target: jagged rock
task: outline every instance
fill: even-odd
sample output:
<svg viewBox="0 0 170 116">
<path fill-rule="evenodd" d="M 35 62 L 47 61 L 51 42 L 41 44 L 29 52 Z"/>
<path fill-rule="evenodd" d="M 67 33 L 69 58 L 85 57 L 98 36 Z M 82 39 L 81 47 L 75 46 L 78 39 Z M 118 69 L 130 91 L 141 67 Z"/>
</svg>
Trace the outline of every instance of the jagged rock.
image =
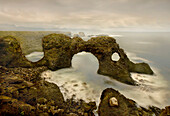
<svg viewBox="0 0 170 116">
<path fill-rule="evenodd" d="M 166 106 L 164 110 L 163 108 L 160 114 L 160 116 L 170 116 L 170 106 Z"/>
<path fill-rule="evenodd" d="M 19 43 L 16 39 L 16 38 L 9 36 L 5 36 L 7 37 L 0 38 L 0 64 L 1 66 L 12 67 L 30 67 L 32 65 L 31 62 L 28 61 L 22 53 L 21 48 Z"/>
<path fill-rule="evenodd" d="M 65 116 L 70 113 L 74 113 L 78 115 L 81 115 L 86 114 L 90 116 L 94 116 L 93 111 L 96 107 L 95 103 L 91 102 L 90 103 L 86 103 L 82 100 L 76 102 L 72 99 L 68 100 L 69 101 L 64 101 L 64 98 L 58 86 L 55 84 L 47 82 L 36 76 L 38 76 L 36 72 L 37 70 L 39 75 L 41 71 L 44 71 L 39 66 L 38 70 L 37 68 L 7 68 L 0 66 L 0 115 L 4 116 L 9 115 L 24 115 L 29 116 L 42 115 L 54 115 Z M 27 78 L 24 78 L 23 75 L 28 73 L 31 72 L 30 78 L 37 78 L 32 80 L 27 81 Z M 34 70 L 36 71 L 31 71 Z"/>
<path fill-rule="evenodd" d="M 83 106 L 86 112 L 91 112 L 96 109 L 97 109 L 96 103 L 94 102 L 90 102 L 88 103 L 83 103 Z"/>
<path fill-rule="evenodd" d="M 89 52 L 90 52 L 97 58 L 99 62 L 99 66 L 98 73 L 100 74 L 109 76 L 121 82 L 133 85 L 134 84 L 135 84 L 134 80 L 130 77 L 130 72 L 134 72 L 148 74 L 153 74 L 153 72 L 147 63 L 138 63 L 136 64 L 130 61 L 125 53 L 123 49 L 119 48 L 119 46 L 114 38 L 105 36 L 94 37 L 87 41 L 83 41 L 81 38 L 77 37 L 71 38 L 65 35 L 61 34 L 51 34 L 46 36 L 42 39 L 44 55 L 43 59 L 37 62 L 29 62 L 22 54 L 22 52 L 18 42 L 17 42 L 15 38 L 11 37 L 5 37 L 0 39 L 1 43 L 0 44 L 0 65 L 10 67 L 33 67 L 46 66 L 51 70 L 57 70 L 62 68 L 66 68 L 71 66 L 71 62 L 72 58 L 76 53 L 84 51 Z M 112 61 L 111 57 L 113 53 L 115 53 L 119 54 L 120 59 L 117 61 Z"/>
<path fill-rule="evenodd" d="M 142 107 L 135 105 L 138 104 L 134 101 L 125 97 L 125 96 L 121 94 L 117 91 L 111 88 L 108 88 L 103 91 L 100 100 L 101 98 L 101 101 L 99 105 L 98 110 L 99 116 L 152 116 L 157 113 L 155 110 L 150 109 L 146 109 Z M 119 104 L 117 107 L 110 107 L 109 100 L 114 97 L 118 100 Z M 160 110 L 159 108 L 156 109 Z"/>
<path fill-rule="evenodd" d="M 10 115 L 8 116 L 13 115 L 13 116 L 16 115 L 24 115 L 31 116 L 35 116 L 35 113 L 34 112 L 36 108 L 32 106 L 29 104 L 27 104 L 23 102 L 13 98 L 6 96 L 0 95 L 0 114 L 1 116 L 5 116 Z"/>
<path fill-rule="evenodd" d="M 22 77 L 22 73 L 29 72 L 30 71 L 34 69 L 25 69 L 24 67 L 24 71 L 26 72 L 22 72 L 23 70 L 23 69 L 19 68 L 20 70 L 21 72 L 18 72 L 19 70 L 17 70 L 18 68 L 13 68 L 13 71 L 12 68 L 7 69 L 2 67 L 1 67 L 0 70 L 0 96 L 2 96 L 2 99 L 0 99 L 0 108 L 0 115 L 3 114 L 7 114 L 20 115 L 17 113 L 21 113 L 19 109 L 16 108 L 16 104 L 18 108 L 22 107 L 22 103 L 24 106 L 24 108 L 29 106 L 30 107 L 34 107 L 41 106 L 42 111 L 47 112 L 48 110 L 49 105 L 48 104 L 52 105 L 56 105 L 60 107 L 63 107 L 64 105 L 64 99 L 62 94 L 60 91 L 58 86 L 57 85 L 46 82 L 44 82 L 39 78 L 40 79 L 35 81 L 29 82 L 23 79 Z M 15 102 L 14 102 L 12 106 L 9 104 L 4 104 L 6 99 L 5 100 L 3 96 L 5 96 L 9 97 L 8 101 L 11 102 L 14 100 L 18 102 Z M 23 115 L 29 115 L 29 113 L 24 110 Z M 33 116 L 39 111 L 35 110 L 37 111 L 34 110 L 32 113 Z M 15 113 L 12 109 L 11 111 L 9 110 L 11 107 L 16 110 Z M 33 74 L 29 76 L 34 76 L 38 74 Z M 5 70 L 6 73 L 2 73 L 5 72 L 2 70 Z M 32 73 L 37 73 L 33 71 L 32 71 Z M 23 102 L 21 103 L 16 100 Z M 27 105 L 25 107 L 25 104 L 29 104 Z M 36 78 L 38 79 L 38 77 L 33 77 Z M 35 70 L 37 71 L 36 67 Z M 5 108 L 8 110 L 3 109 Z M 39 103 L 41 104 L 36 104 Z M 8 107 L 10 108 L 6 108 L 7 107 Z M 15 73 L 16 70 L 16 74 Z"/>
</svg>

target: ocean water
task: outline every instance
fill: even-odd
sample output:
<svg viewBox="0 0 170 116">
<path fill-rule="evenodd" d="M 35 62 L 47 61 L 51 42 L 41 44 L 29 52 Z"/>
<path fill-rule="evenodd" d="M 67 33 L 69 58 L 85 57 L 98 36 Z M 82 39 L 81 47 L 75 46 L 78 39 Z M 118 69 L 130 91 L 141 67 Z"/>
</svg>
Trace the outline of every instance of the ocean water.
<svg viewBox="0 0 170 116">
<path fill-rule="evenodd" d="M 109 87 L 113 88 L 120 91 L 124 95 L 128 98 L 135 100 L 140 106 L 146 107 L 152 105 L 162 108 L 166 106 L 166 105 L 170 105 L 170 85 L 169 87 L 170 79 L 169 75 L 170 73 L 170 61 L 169 63 L 170 56 L 169 52 L 170 48 L 170 33 L 111 33 L 108 35 L 115 37 L 121 48 L 123 48 L 127 54 L 130 59 L 135 62 L 145 62 L 149 64 L 155 73 L 154 75 L 148 75 L 133 73 L 131 73 L 133 79 L 137 81 L 141 85 L 137 86 L 133 86 L 121 83 L 109 77 L 97 74 L 98 66 L 98 61 L 96 57 L 90 53 L 82 52 L 74 55 L 72 59 L 72 67 L 70 68 L 61 69 L 56 71 L 51 71 L 49 70 L 42 73 L 42 78 L 45 78 L 47 81 L 55 83 L 59 86 L 63 94 L 65 99 L 72 97 L 76 99 L 82 99 L 88 102 L 91 101 L 96 101 L 98 105 L 100 101 L 101 92 L 105 89 Z M 34 52 L 26 56 L 29 60 L 34 62 L 37 61 L 43 57 L 43 53 L 38 52 Z M 112 59 L 118 59 L 118 56 L 113 56 Z M 82 39 L 86 40 L 90 39 L 89 37 L 85 37 Z"/>
</svg>

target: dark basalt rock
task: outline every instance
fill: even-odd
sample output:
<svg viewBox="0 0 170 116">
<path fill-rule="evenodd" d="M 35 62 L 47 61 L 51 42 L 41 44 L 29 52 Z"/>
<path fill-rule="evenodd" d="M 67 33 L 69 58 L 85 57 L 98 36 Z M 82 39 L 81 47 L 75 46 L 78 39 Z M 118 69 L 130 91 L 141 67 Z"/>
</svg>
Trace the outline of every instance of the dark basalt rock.
<svg viewBox="0 0 170 116">
<path fill-rule="evenodd" d="M 123 95 L 121 94 L 117 91 L 111 88 L 108 88 L 103 91 L 100 100 L 101 98 L 101 102 L 100 102 L 98 110 L 99 116 L 152 116 L 154 115 L 159 116 L 160 112 L 160 109 L 156 107 L 153 107 L 153 106 L 148 109 L 141 107 L 136 105 L 136 102 L 132 100 L 127 98 Z M 109 103 L 109 99 L 113 97 L 115 97 L 118 101 L 118 106 L 110 106 Z"/>
<path fill-rule="evenodd" d="M 73 55 L 83 51 L 90 52 L 97 58 L 99 62 L 99 66 L 98 73 L 100 74 L 109 76 L 121 82 L 129 84 L 135 84 L 133 79 L 131 78 L 130 73 L 130 72 L 134 72 L 148 74 L 153 74 L 153 72 L 147 63 L 140 63 L 136 64 L 130 61 L 125 53 L 123 49 L 119 48 L 119 46 L 114 38 L 105 36 L 94 37 L 87 41 L 83 41 L 81 38 L 77 37 L 71 38 L 65 35 L 61 34 L 51 34 L 46 36 L 42 39 L 42 43 L 44 53 L 44 57 L 39 61 L 34 63 L 33 62 L 29 62 L 22 53 L 20 46 L 16 39 L 12 37 L 5 37 L 0 39 L 0 65 L 8 67 L 33 67 L 46 66 L 51 70 L 57 70 L 62 68 L 66 68 L 71 66 L 71 62 Z M 120 57 L 121 58 L 117 61 L 112 61 L 111 57 L 113 53 L 118 53 Z"/>
</svg>

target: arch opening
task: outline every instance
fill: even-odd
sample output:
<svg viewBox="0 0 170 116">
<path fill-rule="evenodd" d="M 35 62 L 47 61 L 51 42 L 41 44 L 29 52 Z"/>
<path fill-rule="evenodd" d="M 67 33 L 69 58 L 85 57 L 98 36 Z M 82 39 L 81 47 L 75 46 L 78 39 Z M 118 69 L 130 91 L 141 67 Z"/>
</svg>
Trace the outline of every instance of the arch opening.
<svg viewBox="0 0 170 116">
<path fill-rule="evenodd" d="M 25 56 L 28 61 L 35 62 L 40 61 L 44 56 L 44 52 L 33 52 L 27 55 L 25 55 Z"/>
<path fill-rule="evenodd" d="M 111 57 L 112 61 L 119 61 L 120 58 L 119 54 L 115 52 L 116 53 L 113 53 Z"/>
<path fill-rule="evenodd" d="M 71 64 L 73 68 L 79 71 L 84 73 L 89 74 L 94 73 L 92 74 L 97 73 L 97 71 L 99 67 L 99 62 L 98 60 L 92 53 L 83 51 L 84 52 L 80 52 L 74 55 L 72 58 Z"/>
</svg>

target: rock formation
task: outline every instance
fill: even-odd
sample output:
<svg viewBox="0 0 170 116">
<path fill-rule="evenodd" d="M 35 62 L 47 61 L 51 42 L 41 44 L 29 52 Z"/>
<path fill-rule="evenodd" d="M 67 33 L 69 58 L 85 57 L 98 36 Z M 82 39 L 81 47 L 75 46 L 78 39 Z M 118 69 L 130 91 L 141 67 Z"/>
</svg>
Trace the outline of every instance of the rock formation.
<svg viewBox="0 0 170 116">
<path fill-rule="evenodd" d="M 5 36 L 7 37 L 0 38 L 0 64 L 1 66 L 12 67 L 19 67 L 17 66 L 24 67 L 28 67 L 32 66 L 31 62 L 28 61 L 22 53 L 22 51 L 19 43 L 16 39 L 16 38 L 9 36 Z"/>
<path fill-rule="evenodd" d="M 11 37 L 5 37 L 0 39 L 0 65 L 10 67 L 31 67 L 46 66 L 51 70 L 55 70 L 63 68 L 66 68 L 71 66 L 71 62 L 73 55 L 83 51 L 89 52 L 93 54 L 98 60 L 99 62 L 99 66 L 98 73 L 100 74 L 109 76 L 121 82 L 129 84 L 134 84 L 134 80 L 130 77 L 130 72 L 134 72 L 148 74 L 153 74 L 153 72 L 147 63 L 140 63 L 136 64 L 130 61 L 125 53 L 123 49 L 119 48 L 119 46 L 114 38 L 110 37 L 103 36 L 91 38 L 91 39 L 87 41 L 83 41 L 81 38 L 77 37 L 71 38 L 63 34 L 51 34 L 46 36 L 42 39 L 42 44 L 44 53 L 44 57 L 40 61 L 33 63 L 28 61 L 23 55 L 19 44 L 15 38 Z M 111 57 L 113 53 L 118 53 L 120 58 L 118 61 L 112 61 Z"/>
<path fill-rule="evenodd" d="M 98 110 L 99 116 L 121 116 L 119 115 L 124 116 L 151 116 L 156 115 L 154 116 L 159 116 L 159 115 L 161 111 L 159 108 L 155 107 L 149 107 L 149 109 L 148 109 L 138 106 L 136 102 L 132 100 L 125 97 L 125 96 L 121 94 L 117 91 L 111 88 L 108 88 L 103 91 L 100 100 L 101 98 L 101 101 L 99 105 Z M 112 98 L 115 97 L 118 101 L 119 105 L 114 107 L 112 106 L 110 106 L 109 102 L 110 98 Z M 168 111 L 164 112 L 167 113 L 167 112 Z"/>
<path fill-rule="evenodd" d="M 0 116 L 16 116 L 20 115 L 29 116 L 70 116 L 70 114 L 74 114 L 79 116 L 83 116 L 85 115 L 90 116 L 94 116 L 93 111 L 97 108 L 95 102 L 91 102 L 87 103 L 81 100 L 77 102 L 76 102 L 72 99 L 64 101 L 64 98 L 59 88 L 56 84 L 50 83 L 44 80 L 40 77 L 41 72 L 48 69 L 46 67 L 30 68 L 8 68 L 0 66 Z"/>
<path fill-rule="evenodd" d="M 46 116 L 52 115 L 63 116 L 94 116 L 93 110 L 97 108 L 95 102 L 91 102 L 87 103 L 82 100 L 76 102 L 72 99 L 65 100 L 58 86 L 55 84 L 47 82 L 40 77 L 40 74 L 44 71 L 48 69 L 55 70 L 72 66 L 71 65 L 72 56 L 77 53 L 82 51 L 91 52 L 98 59 L 99 63 L 99 68 L 98 73 L 112 77 L 122 82 L 130 84 L 134 84 L 134 82 L 130 76 L 130 72 L 135 72 L 149 74 L 153 74 L 153 73 L 148 64 L 144 63 L 135 64 L 129 60 L 124 52 L 119 46 L 114 38 L 101 36 L 101 37 L 92 38 L 86 42 L 78 37 L 71 38 L 65 35 L 61 34 L 51 34 L 43 38 L 43 49 L 45 56 L 39 61 L 34 63 L 27 60 L 24 55 L 23 55 L 19 44 L 15 38 L 9 36 L 0 38 L 0 115 L 5 116 L 9 115 Z M 152 116 L 154 115 L 159 116 L 163 116 L 170 115 L 170 106 L 165 107 L 165 109 L 161 109 L 152 106 L 148 109 L 138 106 L 135 101 L 127 98 L 114 89 L 108 88 L 102 92 L 101 101 L 99 106 L 98 111 L 99 116 Z M 111 61 L 111 55 L 115 52 L 119 54 L 120 58 L 118 61 Z"/>
<path fill-rule="evenodd" d="M 78 37 L 75 37 L 72 39 L 64 35 L 60 34 L 50 34 L 52 35 L 45 36 L 43 39 L 43 43 L 44 59 L 47 63 L 46 64 L 48 68 L 52 70 L 56 70 L 62 68 L 70 67 L 71 65 L 71 61 L 74 54 L 84 51 L 92 53 L 98 60 L 99 62 L 99 66 L 98 73 L 100 74 L 109 76 L 114 78 L 115 79 L 124 83 L 130 84 L 134 84 L 134 82 L 130 76 L 130 72 L 135 72 L 147 74 L 153 74 L 153 72 L 147 63 L 140 63 L 136 64 L 130 61 L 127 56 L 124 52 L 123 49 L 119 48 L 119 45 L 117 44 L 115 39 L 111 37 L 107 37 L 103 36 L 92 38 L 89 40 L 87 42 Z M 111 57 L 113 53 L 118 53 L 120 58 L 119 61 L 112 61 Z"/>
</svg>

